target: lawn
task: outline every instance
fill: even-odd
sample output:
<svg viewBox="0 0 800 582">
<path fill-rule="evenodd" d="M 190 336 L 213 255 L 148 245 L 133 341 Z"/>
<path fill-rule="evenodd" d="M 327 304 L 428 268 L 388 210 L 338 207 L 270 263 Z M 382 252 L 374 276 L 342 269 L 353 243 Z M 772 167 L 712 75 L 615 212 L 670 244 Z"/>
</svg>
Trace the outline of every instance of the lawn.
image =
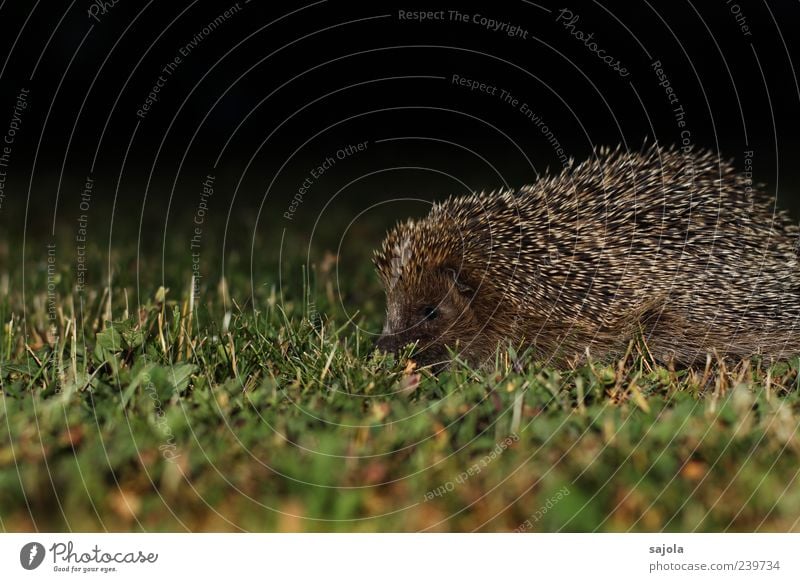
<svg viewBox="0 0 800 582">
<path fill-rule="evenodd" d="M 376 354 L 371 346 L 382 319 L 381 291 L 369 261 L 370 245 L 379 242 L 383 225 L 359 234 L 346 262 L 334 241 L 307 248 L 289 230 L 279 253 L 227 254 L 224 273 L 215 274 L 219 260 L 209 244 L 194 272 L 187 237 L 169 248 L 142 254 L 124 237 L 112 246 L 95 244 L 86 255 L 87 285 L 78 292 L 72 239 L 59 242 L 59 261 L 50 266 L 44 244 L 26 246 L 26 264 L 15 269 L 7 255 L 1 276 L 8 289 L 0 306 L 0 529 L 12 531 L 800 531 L 800 395 L 800 359 L 774 364 L 754 360 L 731 368 L 716 363 L 692 372 L 657 367 L 637 343 L 622 362 L 595 362 L 573 369 L 555 369 L 511 351 L 498 354 L 496 371 L 481 372 L 459 365 L 441 375 L 418 374 L 405 358 Z M 193 295 L 192 272 L 201 273 Z"/>
</svg>

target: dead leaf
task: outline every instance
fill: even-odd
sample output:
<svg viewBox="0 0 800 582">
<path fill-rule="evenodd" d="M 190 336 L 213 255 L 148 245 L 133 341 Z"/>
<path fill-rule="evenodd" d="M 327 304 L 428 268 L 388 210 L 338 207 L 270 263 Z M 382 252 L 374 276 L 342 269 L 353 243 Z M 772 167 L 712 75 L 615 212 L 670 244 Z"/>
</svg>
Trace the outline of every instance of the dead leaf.
<svg viewBox="0 0 800 582">
<path fill-rule="evenodd" d="M 121 519 L 126 522 L 131 522 L 136 518 L 141 508 L 141 499 L 138 494 L 131 490 L 123 488 L 112 492 L 108 497 L 110 509 Z"/>
<path fill-rule="evenodd" d="M 706 464 L 703 461 L 691 460 L 685 464 L 681 470 L 682 476 L 690 480 L 696 481 L 702 478 L 707 472 Z"/>
</svg>

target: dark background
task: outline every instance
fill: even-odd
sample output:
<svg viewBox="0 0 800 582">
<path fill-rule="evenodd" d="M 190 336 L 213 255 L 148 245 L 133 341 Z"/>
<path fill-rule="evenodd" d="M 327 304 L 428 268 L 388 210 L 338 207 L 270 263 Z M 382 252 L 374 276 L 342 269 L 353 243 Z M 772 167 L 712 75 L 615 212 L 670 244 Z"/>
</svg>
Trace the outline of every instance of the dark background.
<svg viewBox="0 0 800 582">
<path fill-rule="evenodd" d="M 798 144 L 800 92 L 793 62 L 800 61 L 796 31 L 800 10 L 799 2 L 607 2 L 533 3 L 522 0 L 476 3 L 280 3 L 251 0 L 197 45 L 166 82 L 154 107 L 142 121 L 136 115 L 166 63 L 233 2 L 119 1 L 92 20 L 87 12 L 96 2 L 0 1 L 0 133 L 5 134 L 19 89 L 30 88 L 29 106 L 15 144 L 0 219 L 4 239 L 12 240 L 74 231 L 79 214 L 80 194 L 87 176 L 94 178 L 88 231 L 93 245 L 132 245 L 155 251 L 192 229 L 206 175 L 215 175 L 215 188 L 203 226 L 204 244 L 220 245 L 222 233 L 242 242 L 242 254 L 256 247 L 263 256 L 276 257 L 284 229 L 304 244 L 319 234 L 326 249 L 345 239 L 352 223 L 375 221 L 377 233 L 398 218 L 425 212 L 425 201 L 474 190 L 527 184 L 546 168 L 561 169 L 557 154 L 542 132 L 516 108 L 501 99 L 452 84 L 453 73 L 507 89 L 543 119 L 568 156 L 583 160 L 598 145 L 608 144 L 637 149 L 646 138 L 665 144 L 681 143 L 680 130 L 651 64 L 659 59 L 685 111 L 692 144 L 719 151 L 742 167 L 744 152 L 751 149 L 754 175 L 784 206 L 800 217 L 800 161 Z M 522 27 L 528 38 L 511 37 L 471 22 L 400 20 L 398 10 L 441 10 L 481 15 Z M 580 16 L 574 27 L 589 34 L 631 72 L 625 79 L 609 68 L 555 19 L 562 7 Z M 309 171 L 344 146 L 367 141 L 367 150 L 338 161 L 307 190 L 290 220 L 283 216 Z M 376 245 L 380 238 L 355 241 L 366 249 Z M 751 32 L 744 35 L 736 14 Z"/>
</svg>

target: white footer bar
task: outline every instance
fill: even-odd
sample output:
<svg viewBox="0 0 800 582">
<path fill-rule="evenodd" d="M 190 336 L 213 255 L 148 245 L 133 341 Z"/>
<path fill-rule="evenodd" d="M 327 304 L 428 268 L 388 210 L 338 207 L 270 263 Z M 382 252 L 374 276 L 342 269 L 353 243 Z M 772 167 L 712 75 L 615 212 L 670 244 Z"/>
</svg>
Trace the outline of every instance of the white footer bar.
<svg viewBox="0 0 800 582">
<path fill-rule="evenodd" d="M 5 580 L 158 580 L 199 575 L 203 581 L 212 576 L 254 576 L 269 580 L 373 581 L 460 580 L 519 580 L 574 579 L 628 581 L 717 580 L 722 577 L 752 581 L 800 580 L 800 534 L 4 534 L 0 536 L 0 576 Z"/>
</svg>

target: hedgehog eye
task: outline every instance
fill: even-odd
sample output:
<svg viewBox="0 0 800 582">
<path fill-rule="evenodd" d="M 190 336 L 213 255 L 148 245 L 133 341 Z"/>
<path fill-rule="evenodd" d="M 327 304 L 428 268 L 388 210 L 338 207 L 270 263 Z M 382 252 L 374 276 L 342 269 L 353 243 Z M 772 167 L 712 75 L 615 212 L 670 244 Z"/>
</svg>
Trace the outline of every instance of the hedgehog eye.
<svg viewBox="0 0 800 582">
<path fill-rule="evenodd" d="M 439 312 L 437 308 L 433 306 L 425 306 L 422 311 L 425 320 L 433 320 L 437 318 L 439 314 Z"/>
</svg>

